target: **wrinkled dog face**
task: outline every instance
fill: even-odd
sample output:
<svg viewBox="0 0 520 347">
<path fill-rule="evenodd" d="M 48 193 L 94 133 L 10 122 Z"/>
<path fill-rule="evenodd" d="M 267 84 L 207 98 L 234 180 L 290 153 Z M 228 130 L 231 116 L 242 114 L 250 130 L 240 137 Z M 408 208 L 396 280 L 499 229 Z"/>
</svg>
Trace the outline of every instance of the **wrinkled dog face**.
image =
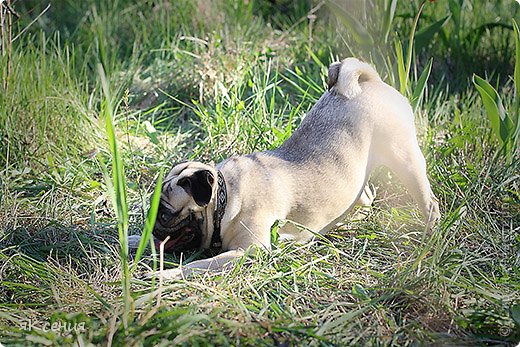
<svg viewBox="0 0 520 347">
<path fill-rule="evenodd" d="M 173 168 L 165 179 L 163 184 L 160 203 L 154 228 L 153 235 L 161 241 L 169 236 L 170 238 L 165 245 L 165 249 L 172 249 L 178 251 L 199 249 L 205 237 L 206 229 L 206 210 L 212 199 L 215 180 L 214 168 L 197 162 L 189 162 L 177 165 Z"/>
</svg>

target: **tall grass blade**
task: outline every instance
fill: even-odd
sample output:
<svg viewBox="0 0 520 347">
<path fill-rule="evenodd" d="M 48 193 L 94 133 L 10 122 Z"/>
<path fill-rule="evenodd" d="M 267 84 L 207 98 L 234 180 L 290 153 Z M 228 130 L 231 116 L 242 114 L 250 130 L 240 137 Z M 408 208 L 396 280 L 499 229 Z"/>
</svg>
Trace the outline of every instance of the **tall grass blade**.
<svg viewBox="0 0 520 347">
<path fill-rule="evenodd" d="M 311 50 L 309 46 L 306 46 L 306 49 L 309 54 L 316 64 L 321 68 L 327 68 L 325 65 L 315 53 Z"/>
<path fill-rule="evenodd" d="M 518 133 L 520 126 L 520 67 L 520 31 L 518 25 L 513 18 L 514 38 L 516 48 L 515 53 L 515 61 L 514 76 L 515 96 L 513 114 L 514 119 L 515 117 L 516 129 Z"/>
<path fill-rule="evenodd" d="M 426 83 L 430 75 L 432 67 L 433 59 L 430 59 L 428 63 L 425 67 L 414 89 L 411 101 L 411 105 L 414 112 L 416 111 L 421 102 L 423 98 L 424 92 L 426 88 Z"/>
<path fill-rule="evenodd" d="M 400 41 L 396 39 L 395 42 L 396 54 L 397 58 L 397 62 L 399 81 L 399 90 L 402 95 L 406 96 L 407 92 L 407 84 L 408 78 L 405 65 L 402 45 Z"/>
<path fill-rule="evenodd" d="M 403 47 L 400 41 L 396 39 L 394 44 L 395 46 L 397 59 L 399 80 L 400 82 L 399 90 L 402 95 L 409 97 L 408 89 L 410 72 L 411 68 L 414 48 L 414 41 L 417 25 L 426 1 L 423 0 L 414 19 L 412 27 L 410 33 L 406 55 L 406 61 L 404 60 L 404 56 Z"/>
<path fill-rule="evenodd" d="M 384 43 L 388 42 L 388 39 L 392 26 L 395 15 L 396 8 L 398 0 L 385 0 L 385 14 L 383 24 L 382 31 L 384 34 Z"/>
<path fill-rule="evenodd" d="M 128 231 L 129 221 L 127 200 L 126 183 L 124 172 L 124 168 L 118 147 L 113 120 L 113 116 L 115 111 L 111 97 L 107 78 L 102 65 L 98 63 L 98 73 L 100 77 L 105 100 L 102 109 L 106 125 L 106 131 L 109 142 L 109 146 L 112 157 L 112 181 L 107 181 L 107 186 L 112 187 L 111 191 L 112 199 L 118 222 L 118 231 L 121 248 L 121 254 L 120 252 L 122 271 L 123 309 L 122 319 L 125 330 L 128 328 L 128 323 L 131 318 L 132 298 L 130 294 L 130 277 L 128 259 Z"/>
<path fill-rule="evenodd" d="M 364 26 L 354 17 L 340 6 L 333 1 L 329 0 L 326 3 L 329 8 L 334 15 L 338 18 L 349 31 L 352 35 L 354 39 L 358 44 L 366 46 L 372 45 L 374 44 L 374 40 L 370 34 Z"/>
<path fill-rule="evenodd" d="M 449 7 L 453 22 L 454 22 L 455 28 L 455 32 L 458 36 L 460 32 L 461 22 L 462 7 L 464 0 L 449 0 Z"/>
<path fill-rule="evenodd" d="M 418 24 L 421 14 L 427 0 L 423 0 L 414 19 L 414 20 L 410 34 L 408 45 L 406 65 L 405 66 L 405 84 L 404 89 L 406 92 L 410 73 L 414 48 L 414 40 Z"/>
<path fill-rule="evenodd" d="M 155 222 L 159 205 L 161 192 L 162 190 L 163 171 L 161 170 L 152 196 L 149 210 L 146 219 L 145 224 L 138 248 L 136 253 L 133 266 L 131 272 L 134 272 L 137 265 L 144 251 L 151 236 Z"/>
<path fill-rule="evenodd" d="M 497 92 L 487 81 L 476 75 L 473 75 L 473 82 L 481 97 L 489 119 L 490 119 L 492 129 L 502 145 L 507 144 L 512 133 L 513 128 L 513 124 L 506 112 L 503 106 L 502 100 Z"/>
</svg>

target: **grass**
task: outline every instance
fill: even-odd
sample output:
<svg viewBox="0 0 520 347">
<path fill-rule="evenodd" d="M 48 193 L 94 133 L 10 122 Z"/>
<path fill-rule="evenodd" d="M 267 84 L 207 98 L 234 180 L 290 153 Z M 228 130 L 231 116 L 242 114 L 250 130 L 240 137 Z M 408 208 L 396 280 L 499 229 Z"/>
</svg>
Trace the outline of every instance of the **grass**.
<svg viewBox="0 0 520 347">
<path fill-rule="evenodd" d="M 520 163 L 518 151 L 505 154 L 472 78 L 475 74 L 490 82 L 512 120 L 518 110 L 515 94 L 515 34 L 512 23 L 519 20 L 519 5 L 515 2 L 450 1 L 425 3 L 415 31 L 413 24 L 422 2 L 387 1 L 335 2 L 349 14 L 329 10 L 333 4 L 303 1 L 169 1 L 143 2 L 55 1 L 48 10 L 38 1 L 13 2 L 13 40 L 0 56 L 3 80 L 0 97 L 0 343 L 6 345 L 414 345 L 513 345 L 520 341 Z M 229 156 L 280 146 L 325 89 L 328 63 L 351 54 L 373 62 L 386 81 L 413 98 L 424 88 L 424 94 L 417 102 L 416 125 L 435 194 L 440 198 L 443 217 L 439 227 L 428 233 L 417 209 L 393 175 L 382 168 L 371 176 L 379 194 L 367 220 L 349 222 L 323 239 L 306 244 L 277 243 L 272 251 L 242 258 L 229 273 L 199 275 L 191 279 L 163 284 L 139 280 L 139 274 L 155 267 L 156 258 L 148 249 L 141 255 L 125 254 L 124 235 L 140 233 L 155 218 L 147 213 L 155 183 L 175 162 L 190 159 L 217 162 Z M 167 255 L 166 266 L 176 266 L 181 259 Z M 183 262 L 203 255 L 199 253 L 183 255 Z M 421 79 L 432 61 L 428 82 Z M 107 131 L 106 120 L 112 119 L 114 130 Z M 108 178 L 111 164 L 117 179 Z M 414 52 L 407 49 L 412 36 Z"/>
</svg>

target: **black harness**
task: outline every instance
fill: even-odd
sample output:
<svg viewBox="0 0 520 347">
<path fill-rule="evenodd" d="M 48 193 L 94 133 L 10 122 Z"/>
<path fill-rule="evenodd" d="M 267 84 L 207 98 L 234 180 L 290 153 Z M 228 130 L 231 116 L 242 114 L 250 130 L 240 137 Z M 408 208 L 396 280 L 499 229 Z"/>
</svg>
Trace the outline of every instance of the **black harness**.
<svg viewBox="0 0 520 347">
<path fill-rule="evenodd" d="M 216 198 L 215 209 L 213 219 L 213 232 L 211 242 L 211 248 L 219 248 L 222 246 L 221 231 L 221 222 L 224 215 L 227 203 L 227 191 L 226 187 L 225 180 L 220 170 L 218 170 L 218 185 Z"/>
</svg>

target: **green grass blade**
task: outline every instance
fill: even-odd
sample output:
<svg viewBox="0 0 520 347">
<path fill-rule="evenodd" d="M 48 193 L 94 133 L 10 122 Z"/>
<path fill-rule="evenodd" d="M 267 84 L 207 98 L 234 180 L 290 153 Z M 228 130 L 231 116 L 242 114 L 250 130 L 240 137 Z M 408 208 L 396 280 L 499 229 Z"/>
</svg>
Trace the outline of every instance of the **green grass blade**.
<svg viewBox="0 0 520 347">
<path fill-rule="evenodd" d="M 112 199 L 118 222 L 118 232 L 121 249 L 120 258 L 121 256 L 123 301 L 124 308 L 122 316 L 123 324 L 125 331 L 128 326 L 128 322 L 132 320 L 131 314 L 132 300 L 130 289 L 130 277 L 128 261 L 128 230 L 129 222 L 127 198 L 126 185 L 123 162 L 117 145 L 117 141 L 113 119 L 114 109 L 106 76 L 102 65 L 98 63 L 98 73 L 100 77 L 105 100 L 102 109 L 105 120 L 107 136 L 109 141 L 109 146 L 112 157 L 112 182 L 107 181 L 107 186 L 113 186 L 113 189 L 108 189 L 112 194 Z"/>
<path fill-rule="evenodd" d="M 319 85 L 313 80 L 307 79 L 304 75 L 296 66 L 295 71 L 287 70 L 287 74 L 295 77 L 302 85 L 299 84 L 292 80 L 289 76 L 281 75 L 282 78 L 290 84 L 296 89 L 303 95 L 308 95 L 309 91 L 313 92 L 314 94 L 319 95 L 324 91 L 324 85 Z"/>
<path fill-rule="evenodd" d="M 497 22 L 488 22 L 490 23 L 485 23 L 478 26 L 474 28 L 469 32 L 466 35 L 462 40 L 463 41 L 471 41 L 473 37 L 476 40 L 482 40 L 485 33 L 493 31 L 495 29 L 507 29 L 511 30 L 512 28 L 511 26 L 505 23 Z"/>
<path fill-rule="evenodd" d="M 128 209 L 126 199 L 126 184 L 122 162 L 117 146 L 117 144 L 114 126 L 111 118 L 107 116 L 106 123 L 106 129 L 111 152 L 113 156 L 112 165 L 112 178 L 114 185 L 114 203 L 118 220 L 118 221 L 122 226 L 122 231 L 128 231 Z M 123 234 L 120 234 L 120 240 L 123 246 L 125 244 Z"/>
<path fill-rule="evenodd" d="M 337 318 L 328 320 L 321 325 L 317 331 L 317 335 L 325 335 L 329 331 L 333 330 L 333 329 L 343 325 L 369 310 L 373 309 L 379 302 L 390 299 L 391 295 L 385 295 L 375 298 L 371 300 L 359 308 L 337 316 Z"/>
<path fill-rule="evenodd" d="M 515 46 L 516 50 L 515 57 L 514 82 L 517 93 L 520 91 L 520 30 L 515 20 L 513 18 L 513 26 L 515 35 L 514 36 Z M 517 94 L 517 96 L 517 101 L 519 98 Z"/>
<path fill-rule="evenodd" d="M 309 54 L 315 63 L 321 68 L 327 68 L 324 63 L 320 60 L 318 56 L 311 50 L 309 46 L 306 46 L 306 49 Z"/>
<path fill-rule="evenodd" d="M 507 115 L 504 108 L 500 97 L 495 89 L 487 81 L 476 75 L 473 75 L 473 82 L 479 93 L 483 102 L 494 133 L 499 139 L 502 144 L 506 143 L 511 135 L 512 123 L 510 119 Z"/>
<path fill-rule="evenodd" d="M 420 30 L 415 36 L 415 48 L 418 53 L 432 41 L 434 35 L 447 24 L 451 16 L 450 14 L 442 19 L 432 24 L 427 27 Z"/>
<path fill-rule="evenodd" d="M 428 63 L 425 67 L 421 75 L 413 92 L 411 103 L 412 108 L 414 113 L 421 102 L 422 99 L 426 88 L 426 82 L 427 82 L 431 72 L 432 67 L 433 59 L 430 59 Z"/>
<path fill-rule="evenodd" d="M 385 14 L 384 18 L 382 31 L 384 34 L 384 43 L 388 42 L 388 38 L 391 30 L 395 14 L 397 4 L 398 0 L 386 0 L 385 3 Z"/>
<path fill-rule="evenodd" d="M 449 7 L 453 22 L 454 22 L 455 28 L 455 33 L 459 35 L 460 29 L 461 20 L 462 8 L 463 0 L 449 0 Z"/>
<path fill-rule="evenodd" d="M 151 200 L 150 207 L 148 212 L 140 242 L 138 248 L 136 252 L 134 263 L 131 272 L 135 271 L 137 265 L 144 251 L 151 236 L 155 222 L 159 205 L 161 192 L 162 190 L 163 171 L 161 169 Z"/>
<path fill-rule="evenodd" d="M 354 17 L 340 6 L 333 1 L 329 0 L 330 1 L 325 2 L 331 11 L 342 23 L 349 31 L 352 35 L 355 41 L 359 44 L 367 46 L 374 44 L 374 40 L 370 34 L 364 26 Z"/>
<path fill-rule="evenodd" d="M 395 44 L 397 59 L 398 70 L 399 82 L 399 90 L 402 95 L 406 96 L 407 91 L 407 87 L 408 77 L 406 73 L 406 69 L 404 61 L 403 50 L 403 48 L 401 42 L 397 40 L 395 40 Z"/>
<path fill-rule="evenodd" d="M 518 25 L 514 19 L 513 20 L 514 35 L 515 47 L 516 47 L 515 54 L 514 82 L 515 90 L 515 97 L 512 115 L 516 130 L 515 141 L 518 136 L 518 132 L 520 131 L 520 78 L 520 31 Z"/>
<path fill-rule="evenodd" d="M 405 88 L 405 93 L 407 90 L 406 86 L 407 86 L 412 64 L 412 60 L 414 49 L 414 41 L 418 24 L 421 14 L 427 0 L 423 0 L 418 10 L 413 22 L 408 44 L 407 56 L 407 60 L 405 66 L 405 79 L 406 83 Z"/>
</svg>

